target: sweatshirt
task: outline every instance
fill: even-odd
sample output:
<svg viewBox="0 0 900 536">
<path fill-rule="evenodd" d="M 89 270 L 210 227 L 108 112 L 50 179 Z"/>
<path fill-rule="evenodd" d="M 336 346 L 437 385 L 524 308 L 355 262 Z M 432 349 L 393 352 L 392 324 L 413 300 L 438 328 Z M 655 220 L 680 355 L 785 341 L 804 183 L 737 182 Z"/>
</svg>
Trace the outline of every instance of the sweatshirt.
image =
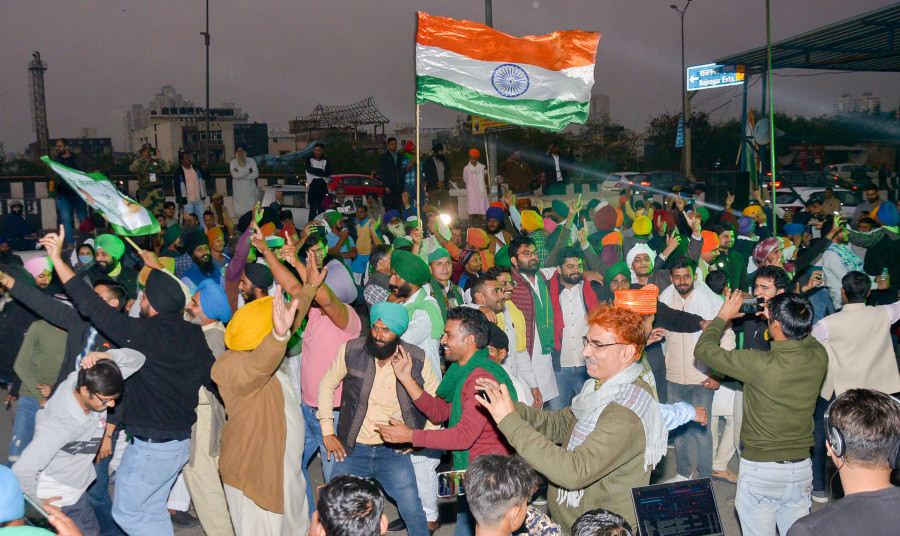
<svg viewBox="0 0 900 536">
<path fill-rule="evenodd" d="M 39 402 L 43 402 L 45 398 L 36 387 L 41 384 L 56 385 L 64 355 L 67 336 L 66 332 L 43 320 L 38 320 L 30 326 L 17 356 L 14 369 L 21 382 L 20 395 L 33 398 Z"/>
<path fill-rule="evenodd" d="M 74 395 L 79 374 L 73 371 L 58 387 L 43 409 L 37 412 L 34 438 L 12 468 L 24 493 L 39 499 L 61 496 L 55 504 L 60 507 L 74 505 L 96 477 L 93 462 L 105 432 L 106 411 L 86 413 Z M 108 352 L 119 367 L 124 379 L 141 368 L 145 360 L 144 354 L 130 349 L 121 349 Z"/>
<path fill-rule="evenodd" d="M 744 417 L 740 435 L 744 448 L 740 456 L 750 461 L 763 462 L 789 461 L 808 458 L 813 444 L 813 414 L 828 365 L 828 358 L 825 348 L 810 335 L 801 340 L 771 341 L 771 351 L 749 350 L 725 350 L 719 347 L 719 340 L 726 326 L 724 319 L 716 317 L 700 337 L 695 348 L 694 356 L 717 371 L 744 382 Z"/>
</svg>

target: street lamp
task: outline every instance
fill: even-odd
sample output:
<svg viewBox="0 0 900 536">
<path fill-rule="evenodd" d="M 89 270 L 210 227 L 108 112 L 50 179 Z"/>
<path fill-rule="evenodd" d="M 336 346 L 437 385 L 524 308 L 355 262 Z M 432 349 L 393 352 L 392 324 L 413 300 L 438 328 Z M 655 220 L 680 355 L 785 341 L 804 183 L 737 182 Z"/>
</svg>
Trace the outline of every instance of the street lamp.
<svg viewBox="0 0 900 536">
<path fill-rule="evenodd" d="M 210 161 L 210 153 L 209 149 L 210 141 L 210 123 L 209 100 L 209 50 L 210 44 L 209 21 L 209 0 L 206 0 L 206 8 L 205 12 L 206 26 L 205 31 L 200 33 L 204 38 L 205 49 L 206 75 L 205 79 L 206 83 L 205 129 L 206 137 L 204 147 L 206 168 L 208 173 Z"/>
<path fill-rule="evenodd" d="M 690 176 L 690 157 L 689 122 L 686 113 L 686 106 L 687 96 L 686 85 L 685 62 L 684 27 L 684 16 L 690 5 L 691 0 L 687 0 L 683 8 L 679 9 L 676 5 L 672 4 L 669 6 L 679 14 L 681 22 L 681 69 L 680 74 L 682 89 L 681 95 L 682 105 L 682 118 L 684 127 L 684 144 L 682 148 L 683 166 L 682 170 L 686 176 Z"/>
</svg>

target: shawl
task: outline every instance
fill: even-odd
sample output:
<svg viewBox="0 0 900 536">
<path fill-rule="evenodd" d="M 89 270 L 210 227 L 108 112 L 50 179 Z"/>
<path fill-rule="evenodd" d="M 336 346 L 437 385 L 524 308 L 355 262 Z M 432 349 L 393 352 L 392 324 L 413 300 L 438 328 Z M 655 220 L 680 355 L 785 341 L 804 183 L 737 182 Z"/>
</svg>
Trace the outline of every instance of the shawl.
<svg viewBox="0 0 900 536">
<path fill-rule="evenodd" d="M 864 272 L 863 266 L 863 262 L 850 248 L 843 244 L 831 243 L 826 250 L 831 251 L 837 255 L 848 271 L 857 271 Z"/>
<path fill-rule="evenodd" d="M 516 351 L 521 352 L 526 351 L 526 324 L 524 314 L 510 301 L 506 301 L 506 309 L 502 312 L 497 314 L 497 326 L 505 331 L 506 313 L 508 312 L 516 334 L 516 340 L 509 342 L 514 342 Z"/>
<path fill-rule="evenodd" d="M 404 304 L 409 314 L 410 323 L 416 311 L 423 310 L 428 314 L 431 326 L 431 339 L 439 339 L 443 336 L 444 328 L 444 322 L 441 310 L 436 304 L 426 300 L 428 293 L 420 289 L 416 294 L 413 300 Z"/>
</svg>

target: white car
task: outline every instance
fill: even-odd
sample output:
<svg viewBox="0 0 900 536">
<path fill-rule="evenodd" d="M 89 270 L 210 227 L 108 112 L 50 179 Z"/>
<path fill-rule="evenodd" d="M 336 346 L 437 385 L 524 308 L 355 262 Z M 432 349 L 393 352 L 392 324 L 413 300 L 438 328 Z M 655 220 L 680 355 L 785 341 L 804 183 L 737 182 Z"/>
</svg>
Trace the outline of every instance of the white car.
<svg viewBox="0 0 900 536">
<path fill-rule="evenodd" d="M 631 187 L 632 183 L 631 181 L 634 176 L 640 174 L 639 172 L 617 172 L 608 174 L 601 184 L 601 188 L 607 190 L 614 190 L 616 191 L 625 189 Z"/>
<path fill-rule="evenodd" d="M 858 164 L 844 163 L 825 166 L 824 171 L 829 174 L 835 175 L 840 179 L 847 181 L 851 180 L 854 173 L 864 172 L 870 180 L 876 180 L 878 177 L 878 170 L 870 166 Z"/>
<path fill-rule="evenodd" d="M 776 189 L 776 212 L 779 218 L 784 218 L 785 211 L 791 211 L 795 213 L 803 210 L 808 202 L 814 199 L 823 200 L 825 187 L 795 187 Z M 842 202 L 841 211 L 843 218 L 848 219 L 853 217 L 857 207 L 862 201 L 862 194 L 858 191 L 841 188 L 833 188 L 834 195 Z"/>
</svg>

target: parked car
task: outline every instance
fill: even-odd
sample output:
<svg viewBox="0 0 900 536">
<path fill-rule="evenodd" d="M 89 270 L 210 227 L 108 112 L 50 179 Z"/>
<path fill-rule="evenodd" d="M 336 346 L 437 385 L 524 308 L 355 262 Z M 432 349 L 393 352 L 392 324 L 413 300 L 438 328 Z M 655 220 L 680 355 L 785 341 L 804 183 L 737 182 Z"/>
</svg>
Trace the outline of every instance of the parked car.
<svg viewBox="0 0 900 536">
<path fill-rule="evenodd" d="M 668 171 L 656 171 L 652 172 L 642 173 L 629 177 L 635 192 L 650 193 L 659 198 L 658 200 L 671 193 L 676 186 L 680 188 L 682 193 L 692 194 L 697 183 L 688 179 L 678 172 Z"/>
<path fill-rule="evenodd" d="M 618 172 L 608 174 L 601 184 L 601 188 L 603 189 L 616 191 L 626 189 L 632 185 L 631 178 L 636 175 L 641 174 L 638 172 Z"/>
<path fill-rule="evenodd" d="M 862 174 L 865 174 L 869 180 L 876 180 L 878 177 L 878 171 L 874 168 L 867 165 L 846 163 L 840 164 L 829 165 L 825 167 L 825 172 L 835 175 L 840 179 L 847 181 L 855 180 L 855 177 L 861 177 Z"/>
<path fill-rule="evenodd" d="M 835 187 L 840 186 L 837 176 L 829 173 L 812 171 L 783 171 L 776 174 L 775 189 L 789 187 Z M 771 181 L 771 173 L 766 173 L 765 182 Z"/>
<path fill-rule="evenodd" d="M 824 200 L 824 187 L 790 187 L 788 188 L 776 188 L 776 212 L 779 218 L 784 218 L 785 211 L 800 212 L 810 200 L 818 199 L 820 201 Z M 854 215 L 856 208 L 862 201 L 862 194 L 858 191 L 841 188 L 833 188 L 834 195 L 842 202 L 841 212 L 843 217 L 849 219 Z"/>
<path fill-rule="evenodd" d="M 332 175 L 328 188 L 329 192 L 334 192 L 338 186 L 343 186 L 347 196 L 356 197 L 358 196 L 363 198 L 370 193 L 380 197 L 384 195 L 384 188 L 381 182 L 373 177 L 368 175 L 354 174 L 342 174 L 340 175 Z"/>
</svg>

